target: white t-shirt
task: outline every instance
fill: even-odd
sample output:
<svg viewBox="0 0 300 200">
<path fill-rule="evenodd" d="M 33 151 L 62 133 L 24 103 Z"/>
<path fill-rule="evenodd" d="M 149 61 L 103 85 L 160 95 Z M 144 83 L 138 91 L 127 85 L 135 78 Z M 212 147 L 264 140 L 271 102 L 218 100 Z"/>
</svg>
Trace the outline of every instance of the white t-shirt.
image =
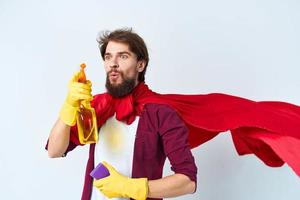
<svg viewBox="0 0 300 200">
<path fill-rule="evenodd" d="M 95 147 L 95 155 L 94 162 L 96 167 L 100 162 L 105 161 L 112 165 L 117 171 L 126 176 L 131 177 L 132 170 L 133 154 L 135 138 L 139 117 L 137 116 L 135 120 L 132 124 L 128 125 L 126 123 L 116 120 L 115 115 L 114 117 L 109 118 L 106 122 L 101 128 L 99 132 L 99 138 L 98 142 Z M 93 186 L 91 200 L 108 200 L 109 198 L 105 197 L 97 188 Z M 127 198 L 111 198 L 114 200 L 123 200 Z"/>
</svg>

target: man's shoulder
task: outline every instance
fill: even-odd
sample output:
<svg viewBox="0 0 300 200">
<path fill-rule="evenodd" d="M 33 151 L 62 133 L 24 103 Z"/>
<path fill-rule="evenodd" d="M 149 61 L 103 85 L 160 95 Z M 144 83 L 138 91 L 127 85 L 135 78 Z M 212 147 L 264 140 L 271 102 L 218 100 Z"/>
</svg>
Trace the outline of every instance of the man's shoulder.
<svg viewBox="0 0 300 200">
<path fill-rule="evenodd" d="M 151 124 L 154 128 L 152 129 L 157 130 L 161 133 L 162 133 L 166 132 L 163 130 L 169 129 L 173 127 L 177 127 L 184 126 L 184 122 L 179 113 L 171 105 L 158 103 L 149 103 L 144 106 L 143 114 L 142 112 L 141 119 L 142 119 L 148 123 L 144 125 L 148 125 Z"/>
<path fill-rule="evenodd" d="M 106 103 L 104 102 L 108 101 L 109 96 L 108 93 L 104 92 L 106 93 L 101 93 L 94 95 L 93 94 L 93 98 L 91 102 L 91 105 L 97 105 L 102 103 Z"/>
<path fill-rule="evenodd" d="M 105 92 L 103 93 L 101 93 L 93 95 L 93 99 L 98 99 L 107 95 L 109 93 Z"/>
<path fill-rule="evenodd" d="M 177 113 L 175 109 L 171 106 L 167 104 L 157 103 L 149 103 L 145 104 L 144 108 L 144 112 L 146 112 L 150 114 L 155 114 L 157 116 L 170 114 L 174 113 L 175 114 Z"/>
</svg>

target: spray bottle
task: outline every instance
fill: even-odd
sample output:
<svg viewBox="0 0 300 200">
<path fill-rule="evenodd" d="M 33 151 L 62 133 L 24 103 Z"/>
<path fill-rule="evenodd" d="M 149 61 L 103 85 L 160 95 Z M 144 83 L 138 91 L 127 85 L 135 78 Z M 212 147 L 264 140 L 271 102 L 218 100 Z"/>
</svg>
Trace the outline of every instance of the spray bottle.
<svg viewBox="0 0 300 200">
<path fill-rule="evenodd" d="M 79 140 L 81 144 L 87 144 L 96 143 L 98 139 L 97 121 L 96 114 L 94 108 L 92 108 L 89 101 L 84 100 L 80 102 L 79 111 L 77 117 L 77 124 Z M 82 83 L 86 83 L 87 82 L 85 73 L 84 69 L 86 66 L 83 62 L 80 66 L 80 71 L 79 75 L 78 82 Z"/>
</svg>

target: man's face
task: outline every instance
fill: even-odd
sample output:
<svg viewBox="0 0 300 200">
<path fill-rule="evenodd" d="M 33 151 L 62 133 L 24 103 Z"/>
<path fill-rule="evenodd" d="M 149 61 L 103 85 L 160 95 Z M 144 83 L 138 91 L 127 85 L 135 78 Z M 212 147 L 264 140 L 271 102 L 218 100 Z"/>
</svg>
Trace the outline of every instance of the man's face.
<svg viewBox="0 0 300 200">
<path fill-rule="evenodd" d="M 131 92 L 134 87 L 138 84 L 138 74 L 143 71 L 144 67 L 144 61 L 137 61 L 137 57 L 133 52 L 129 50 L 129 46 L 127 44 L 113 41 L 110 41 L 106 47 L 106 51 L 104 57 L 104 62 L 105 70 L 107 74 L 106 87 L 108 91 L 112 96 L 117 97 L 121 97 L 126 95 Z"/>
</svg>

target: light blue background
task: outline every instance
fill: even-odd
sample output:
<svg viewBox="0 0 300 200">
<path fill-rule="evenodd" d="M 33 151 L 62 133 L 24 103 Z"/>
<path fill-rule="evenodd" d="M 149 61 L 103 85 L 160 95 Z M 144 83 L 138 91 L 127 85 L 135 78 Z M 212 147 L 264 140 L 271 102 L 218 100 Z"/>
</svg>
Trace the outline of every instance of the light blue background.
<svg viewBox="0 0 300 200">
<path fill-rule="evenodd" d="M 296 0 L 255 0 L 241 1 L 237 0 L 185 1 L 128 1 L 28 0 L 0 0 L 1 113 L 0 178 L 0 189 L 1 199 L 26 199 L 30 200 L 49 199 L 80 199 L 88 151 L 87 147 L 78 148 L 63 159 L 49 159 L 43 148 L 51 128 L 58 115 L 59 110 L 67 91 L 66 85 L 72 74 L 78 69 L 81 62 L 87 62 L 87 76 L 93 83 L 93 95 L 104 91 L 105 74 L 96 41 L 97 33 L 102 30 L 124 27 L 131 27 L 143 37 L 149 48 L 150 60 L 146 81 L 153 90 L 162 93 L 205 93 L 220 92 L 244 97 L 256 100 L 277 100 L 290 102 L 300 105 L 300 37 L 300 3 Z M 271 168 L 266 166 L 254 156 L 239 157 L 235 150 L 229 132 L 221 134 L 213 140 L 193 150 L 198 168 L 198 189 L 196 194 L 180 197 L 177 199 L 225 200 L 300 200 L 300 179 L 289 167 Z M 171 173 L 166 165 L 165 175 Z"/>
</svg>

